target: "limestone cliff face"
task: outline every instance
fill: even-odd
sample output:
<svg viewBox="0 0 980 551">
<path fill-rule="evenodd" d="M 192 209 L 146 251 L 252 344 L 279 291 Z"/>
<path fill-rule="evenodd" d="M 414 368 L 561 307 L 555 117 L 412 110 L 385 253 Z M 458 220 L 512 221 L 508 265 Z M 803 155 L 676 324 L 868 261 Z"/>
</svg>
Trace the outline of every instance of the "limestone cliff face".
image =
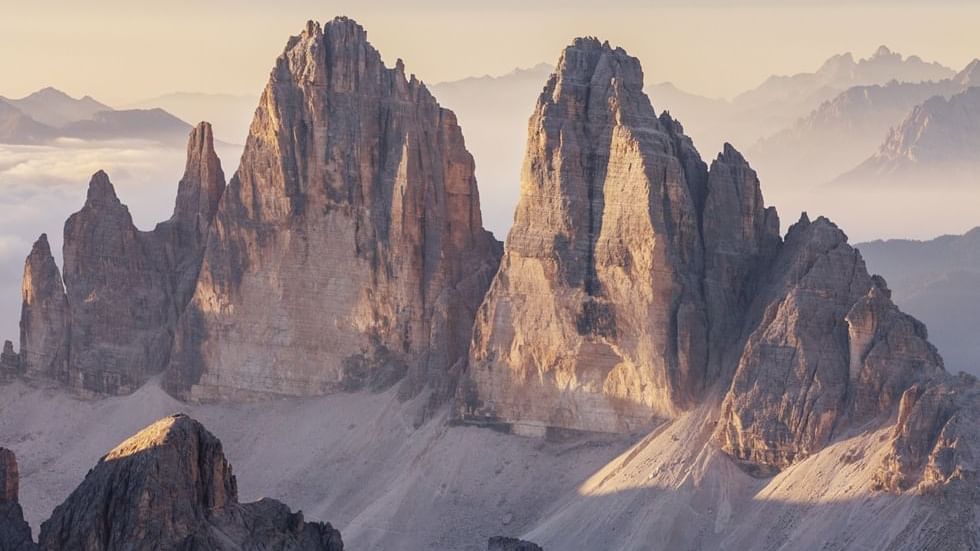
<svg viewBox="0 0 980 551">
<path fill-rule="evenodd" d="M 68 379 L 68 353 L 69 319 L 68 303 L 61 274 L 52 255 L 46 234 L 42 234 L 34 244 L 25 264 L 22 286 L 22 309 L 20 325 L 21 334 L 19 354 L 23 370 L 28 378 L 44 378 L 66 383 Z"/>
<path fill-rule="evenodd" d="M 980 467 L 980 430 L 976 421 L 980 418 L 980 385 L 974 377 L 961 373 L 958 377 L 911 386 L 901 396 L 898 418 L 888 444 L 888 451 L 876 475 L 875 482 L 880 488 L 899 491 L 914 487 L 926 491 L 952 486 L 952 491 L 964 491 L 972 495 L 973 503 L 977 501 L 977 478 Z"/>
<path fill-rule="evenodd" d="M 224 187 L 224 176 L 214 151 L 210 125 L 202 123 L 190 133 L 186 173 L 180 184 L 173 217 L 148 233 L 136 229 L 127 207 L 120 201 L 106 173 L 99 171 L 91 178 L 85 206 L 66 221 L 64 245 L 64 283 L 53 258 L 45 235 L 37 241 L 25 264 L 21 326 L 21 365 L 28 378 L 56 380 L 84 393 L 113 394 L 130 392 L 167 365 L 177 318 L 190 298 L 203 255 L 204 240 Z"/>
<path fill-rule="evenodd" d="M 169 389 L 193 398 L 209 399 L 268 394 L 307 395 L 366 386 L 383 387 L 404 379 L 403 393 L 414 394 L 429 383 L 440 396 L 450 393 L 453 366 L 465 360 L 473 316 L 497 264 L 498 244 L 482 226 L 473 162 L 452 112 L 443 109 L 415 76 L 407 77 L 401 62 L 388 69 L 360 26 L 343 17 L 322 26 L 311 21 L 301 35 L 291 38 L 274 67 L 253 121 L 240 167 L 218 207 L 193 299 L 179 326 L 168 381 Z"/>
<path fill-rule="evenodd" d="M 917 381 L 942 373 L 941 359 L 928 342 L 920 323 L 896 310 L 882 279 L 870 277 L 858 252 L 847 244 L 846 235 L 824 217 L 812 222 L 805 216 L 791 229 L 763 288 L 756 298 L 750 332 L 723 407 L 717 431 L 724 450 L 734 457 L 760 467 L 780 468 L 821 449 L 846 422 L 890 411 L 897 403 L 903 391 Z"/>
<path fill-rule="evenodd" d="M 293 513 L 283 504 L 269 499 L 247 504 L 238 503 L 237 484 L 230 465 L 224 457 L 221 442 L 197 422 L 185 415 L 178 414 L 156 422 L 122 443 L 103 457 L 74 492 L 52 514 L 42 525 L 39 540 L 41 548 L 49 551 L 70 550 L 137 550 L 164 549 L 209 550 L 272 549 L 342 551 L 343 544 L 339 533 L 328 524 L 304 522 L 302 513 Z"/>
<path fill-rule="evenodd" d="M 776 213 L 765 210 L 755 174 L 730 145 L 709 171 L 679 124 L 665 114 L 658 118 L 642 89 L 642 73 L 638 60 L 594 39 L 579 39 L 566 48 L 531 117 L 521 197 L 500 270 L 479 313 L 469 363 L 468 379 L 461 392 L 463 415 L 468 419 L 602 431 L 629 431 L 694 404 L 714 380 L 738 317 L 728 315 L 750 299 L 752 275 L 779 243 Z"/>
<path fill-rule="evenodd" d="M 175 322 L 176 313 L 165 267 L 154 253 L 154 236 L 145 234 L 136 228 L 127 207 L 120 202 L 107 175 L 100 170 L 92 177 L 85 206 L 65 223 L 64 258 L 64 275 L 70 313 L 69 334 L 69 384 L 74 387 L 99 393 L 124 393 L 132 391 L 150 375 L 162 369 L 170 346 L 169 328 Z"/>
</svg>

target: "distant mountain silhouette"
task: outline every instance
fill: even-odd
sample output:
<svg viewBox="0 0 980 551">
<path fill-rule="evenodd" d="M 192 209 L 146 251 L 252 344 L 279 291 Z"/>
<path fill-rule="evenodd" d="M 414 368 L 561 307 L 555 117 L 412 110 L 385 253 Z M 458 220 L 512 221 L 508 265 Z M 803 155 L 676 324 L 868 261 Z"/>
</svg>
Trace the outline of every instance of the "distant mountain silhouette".
<svg viewBox="0 0 980 551">
<path fill-rule="evenodd" d="M 227 143 L 244 144 L 259 98 L 255 95 L 217 94 L 186 92 L 175 92 L 135 102 L 124 107 L 132 109 L 162 108 L 185 121 L 209 121 L 213 126 L 216 138 Z"/>
<path fill-rule="evenodd" d="M 954 77 L 938 81 L 918 82 L 904 82 L 892 81 L 883 85 L 862 85 L 849 88 L 832 99 L 823 103 L 807 116 L 799 119 L 791 126 L 761 141 L 750 150 L 750 155 L 759 167 L 775 181 L 791 182 L 795 186 L 825 183 L 852 169 L 878 151 L 891 128 L 901 123 L 914 107 L 933 97 L 941 98 L 950 97 L 980 83 L 980 62 L 974 61 Z M 801 173 L 800 167 L 807 167 L 807 171 Z"/>
<path fill-rule="evenodd" d="M 39 123 L 58 128 L 63 127 L 71 123 L 90 119 L 96 114 L 102 111 L 109 111 L 113 109 L 89 96 L 78 99 L 73 98 L 63 92 L 52 87 L 46 87 L 20 99 L 11 99 L 0 97 L 1 100 L 15 107 L 25 114 Z"/>
<path fill-rule="evenodd" d="M 941 96 L 932 97 L 912 110 L 902 123 L 891 130 L 877 152 L 853 170 L 842 176 L 837 182 L 849 185 L 882 184 L 967 185 L 980 186 L 980 92 L 980 88 L 974 86 L 948 99 Z"/>
<path fill-rule="evenodd" d="M 92 140 L 144 139 L 171 144 L 183 144 L 191 128 L 189 124 L 162 109 L 140 109 L 116 110 L 88 96 L 76 99 L 56 89 L 48 87 L 20 99 L 9 99 L 0 97 L 0 143 L 15 144 L 45 144 L 59 138 L 70 138 Z"/>
</svg>

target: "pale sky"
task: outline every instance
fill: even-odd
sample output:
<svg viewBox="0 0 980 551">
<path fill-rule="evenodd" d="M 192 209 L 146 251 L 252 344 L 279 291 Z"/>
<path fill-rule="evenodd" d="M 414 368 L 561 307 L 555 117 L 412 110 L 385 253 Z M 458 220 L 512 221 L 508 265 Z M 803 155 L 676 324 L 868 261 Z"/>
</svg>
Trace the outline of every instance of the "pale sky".
<svg viewBox="0 0 980 551">
<path fill-rule="evenodd" d="M 50 0 L 35 2 L 0 0 L 0 64 L 5 78 L 0 82 L 0 95 L 19 97 L 46 85 L 54 86 L 76 96 L 87 94 L 116 105 L 177 91 L 258 94 L 288 36 L 299 32 L 307 19 L 326 20 L 341 14 L 353 17 L 368 29 L 369 38 L 390 65 L 401 56 L 410 70 L 429 83 L 483 74 L 499 74 L 545 61 L 553 63 L 564 45 L 577 35 L 596 35 L 623 47 L 642 60 L 649 83 L 669 80 L 686 90 L 710 96 L 729 96 L 755 86 L 768 75 L 812 71 L 830 55 L 848 50 L 864 58 L 882 43 L 903 54 L 914 54 L 958 69 L 980 54 L 980 35 L 975 29 L 980 17 L 980 3 L 950 0 L 931 2 L 757 0 L 749 3 L 731 0 L 667 1 L 500 0 L 484 3 L 442 0 L 398 1 L 333 1 L 281 0 L 274 2 L 218 0 L 170 0 L 166 2 L 107 0 Z"/>
</svg>

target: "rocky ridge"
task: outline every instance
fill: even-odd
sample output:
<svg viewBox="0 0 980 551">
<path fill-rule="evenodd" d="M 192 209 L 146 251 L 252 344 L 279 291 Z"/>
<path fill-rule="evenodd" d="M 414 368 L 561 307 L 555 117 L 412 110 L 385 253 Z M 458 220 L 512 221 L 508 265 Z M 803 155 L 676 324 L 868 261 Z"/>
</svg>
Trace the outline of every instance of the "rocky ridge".
<svg viewBox="0 0 980 551">
<path fill-rule="evenodd" d="M 18 481 L 16 459 L 11 451 L 0 448 L 0 550 L 21 551 L 32 549 L 101 551 L 165 549 L 237 551 L 267 549 L 322 551 L 342 551 L 343 543 L 339 532 L 328 524 L 305 522 L 301 512 L 293 513 L 282 503 L 269 499 L 243 504 L 239 503 L 236 479 L 223 453 L 221 443 L 200 424 L 185 415 L 177 414 L 157 421 L 122 443 L 103 457 L 78 487 L 41 526 L 38 546 L 32 540 L 29 526 L 23 519 L 17 499 Z"/>
<path fill-rule="evenodd" d="M 644 92 L 639 60 L 595 38 L 577 39 L 563 54 L 531 117 L 520 204 L 495 277 L 499 246 L 482 227 L 473 164 L 452 113 L 442 108 L 402 63 L 386 68 L 359 25 L 341 17 L 323 26 L 313 23 L 287 44 L 260 102 L 240 168 L 227 188 L 205 126 L 193 132 L 174 217 L 151 232 L 139 232 L 103 172 L 93 177 L 85 207 L 66 223 L 64 287 L 44 236 L 34 247 L 25 270 L 24 332 L 16 369 L 93 394 L 126 393 L 163 370 L 167 389 L 180 397 L 206 401 L 386 388 L 398 382 L 403 399 L 429 391 L 429 407 L 456 394 L 461 419 L 536 435 L 567 431 L 636 434 L 703 412 L 711 417 L 711 443 L 755 476 L 769 476 L 815 456 L 848 433 L 892 426 L 876 483 L 881 489 L 953 492 L 975 480 L 976 380 L 949 377 L 922 324 L 895 308 L 885 280 L 870 274 L 842 231 L 826 219 L 804 217 L 781 239 L 777 213 L 764 205 L 758 175 L 730 144 L 707 166 L 676 119 L 656 112 Z M 219 464 L 208 460 L 219 486 L 206 485 L 203 511 L 233 492 Z M 168 527 L 165 535 L 209 542 L 189 519 Z M 107 462 L 82 494 L 99 494 L 121 457 Z M 85 514 L 77 504 L 64 507 L 53 526 L 70 526 Z M 251 533 L 257 525 L 244 512 L 232 531 Z M 119 539 L 137 537 L 146 524 L 137 518 Z M 50 527 L 40 541 L 54 541 L 73 530 Z M 96 529 L 83 529 L 79 542 L 106 537 Z M 203 530 L 209 534 L 231 522 L 219 516 Z"/>
<path fill-rule="evenodd" d="M 722 450 L 755 475 L 767 476 L 816 453 L 852 427 L 885 423 L 897 412 L 904 393 L 916 385 L 934 388 L 949 377 L 922 324 L 896 308 L 884 279 L 869 274 L 858 251 L 847 244 L 847 236 L 828 219 L 802 217 L 782 240 L 775 210 L 764 205 L 757 176 L 742 156 L 728 144 L 708 170 L 678 123 L 665 114 L 658 117 L 643 92 L 640 64 L 623 51 L 593 39 L 578 39 L 565 50 L 531 118 L 521 200 L 498 273 L 478 315 L 466 379 L 460 389 L 459 415 L 466 421 L 501 425 L 516 432 L 544 434 L 553 429 L 628 433 L 647 429 L 705 402 L 721 401 L 713 438 Z M 953 463 L 974 473 L 969 453 L 961 452 Z"/>
<path fill-rule="evenodd" d="M 403 396 L 414 396 L 427 387 L 437 403 L 451 395 L 455 377 L 465 360 L 473 315 L 496 268 L 500 245 L 482 227 L 473 163 L 453 113 L 440 107 L 427 88 L 398 61 L 393 68 L 386 67 L 361 26 L 344 17 L 321 26 L 311 21 L 301 35 L 292 38 L 277 61 L 259 105 L 240 165 L 219 205 L 207 243 L 203 265 L 191 303 L 179 323 L 166 384 L 176 394 L 194 399 L 246 398 L 267 395 L 308 395 L 363 388 L 384 388 L 400 381 Z"/>
<path fill-rule="evenodd" d="M 127 207 L 119 200 L 106 172 L 100 171 L 91 177 L 84 207 L 68 219 L 65 225 L 63 278 L 55 262 L 45 234 L 38 239 L 25 263 L 22 293 L 20 364 L 27 378 L 57 381 L 81 393 L 98 395 L 130 392 L 167 366 L 176 321 L 188 300 L 202 260 L 204 238 L 224 187 L 224 177 L 216 155 L 210 125 L 201 122 L 190 134 L 186 172 L 178 188 L 177 201 L 172 218 L 148 232 L 137 230 Z"/>
</svg>

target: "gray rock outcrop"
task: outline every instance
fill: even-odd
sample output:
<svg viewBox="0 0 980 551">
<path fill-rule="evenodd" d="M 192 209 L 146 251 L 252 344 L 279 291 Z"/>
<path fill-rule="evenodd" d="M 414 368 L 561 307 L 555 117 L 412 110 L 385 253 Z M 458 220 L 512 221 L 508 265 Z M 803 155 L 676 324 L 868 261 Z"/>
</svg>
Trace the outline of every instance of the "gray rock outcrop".
<svg viewBox="0 0 980 551">
<path fill-rule="evenodd" d="M 223 453 L 221 443 L 200 424 L 185 415 L 177 414 L 157 421 L 122 443 L 103 457 L 80 485 L 41 527 L 39 545 L 45 551 L 78 550 L 100 551 L 165 549 L 208 550 L 245 550 L 276 549 L 302 551 L 343 551 L 341 535 L 328 524 L 304 522 L 302 512 L 293 513 L 283 504 L 271 499 L 245 504 L 238 503 L 237 482 Z"/>
<path fill-rule="evenodd" d="M 367 39 L 366 31 L 350 19 L 338 18 L 321 26 L 311 21 L 301 35 L 291 38 L 275 65 L 255 115 L 240 166 L 221 201 L 207 241 L 203 266 L 191 301 L 179 325 L 166 386 L 180 396 L 205 400 L 272 395 L 311 395 L 356 388 L 384 388 L 402 380 L 402 396 L 413 396 L 428 386 L 436 402 L 451 395 L 456 375 L 465 361 L 474 313 L 497 266 L 500 246 L 482 226 L 473 162 L 453 113 L 441 107 L 418 79 L 407 75 L 401 60 L 389 69 Z"/>
<path fill-rule="evenodd" d="M 44 234 L 38 239 L 24 266 L 20 353 L 22 369 L 28 378 L 54 380 L 85 394 L 127 394 L 167 366 L 178 317 L 189 300 L 200 268 L 206 235 L 224 187 L 224 176 L 214 148 L 210 125 L 201 122 L 190 134 L 186 171 L 180 183 L 173 217 L 147 233 L 137 229 L 127 207 L 120 201 L 106 173 L 99 171 L 91 178 L 85 206 L 66 221 L 64 245 L 64 278 L 59 271 Z"/>
</svg>

